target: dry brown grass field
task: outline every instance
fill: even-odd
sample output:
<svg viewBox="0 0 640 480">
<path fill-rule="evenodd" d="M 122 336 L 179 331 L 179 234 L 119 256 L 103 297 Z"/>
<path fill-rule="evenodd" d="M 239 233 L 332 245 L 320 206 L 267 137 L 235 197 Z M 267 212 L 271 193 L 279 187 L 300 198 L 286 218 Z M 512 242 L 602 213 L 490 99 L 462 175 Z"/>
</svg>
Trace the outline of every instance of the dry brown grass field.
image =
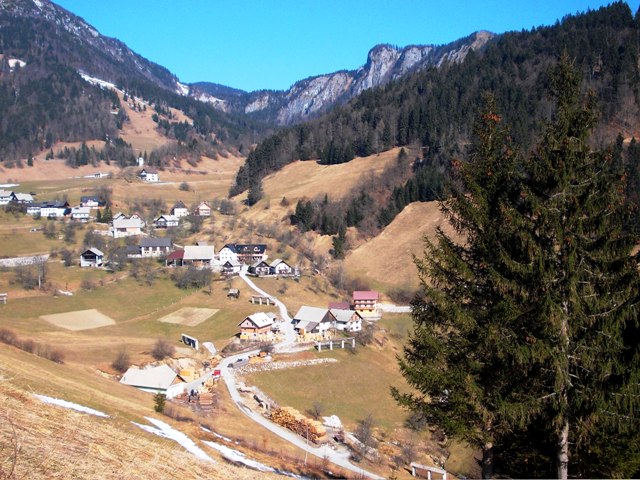
<svg viewBox="0 0 640 480">
<path fill-rule="evenodd" d="M 377 236 L 363 243 L 348 254 L 345 260 L 345 269 L 348 276 L 356 277 L 382 291 L 386 291 L 398 287 L 416 290 L 419 285 L 417 271 L 413 263 L 412 255 L 422 256 L 423 250 L 423 237 L 433 238 L 437 227 L 442 227 L 447 233 L 453 233 L 438 206 L 438 202 L 411 203 Z"/>
<path fill-rule="evenodd" d="M 178 422 L 153 412 L 153 400 L 151 395 L 95 374 L 90 368 L 70 365 L 59 365 L 0 343 L 0 469 L 5 478 L 85 478 L 89 479 L 118 478 L 154 479 L 159 478 L 192 479 L 201 478 L 224 479 L 255 479 L 258 472 L 229 464 L 197 439 L 211 440 L 221 443 L 220 439 L 204 432 L 198 425 L 205 424 L 226 437 L 243 439 L 239 444 L 230 444 L 232 448 L 242 450 L 251 458 L 294 471 L 302 464 L 302 454 L 265 430 L 256 427 L 230 403 L 222 385 L 216 387 L 220 397 L 219 416 L 201 418 L 184 410 L 181 415 L 192 420 Z M 129 422 L 148 424 L 144 417 L 153 417 L 169 424 L 195 441 L 217 463 L 211 464 L 198 460 L 176 443 L 144 432 Z M 70 401 L 108 414 L 111 418 L 100 418 L 40 402 L 33 394 L 41 394 Z M 277 475 L 259 473 L 260 478 L 281 478 Z"/>
</svg>

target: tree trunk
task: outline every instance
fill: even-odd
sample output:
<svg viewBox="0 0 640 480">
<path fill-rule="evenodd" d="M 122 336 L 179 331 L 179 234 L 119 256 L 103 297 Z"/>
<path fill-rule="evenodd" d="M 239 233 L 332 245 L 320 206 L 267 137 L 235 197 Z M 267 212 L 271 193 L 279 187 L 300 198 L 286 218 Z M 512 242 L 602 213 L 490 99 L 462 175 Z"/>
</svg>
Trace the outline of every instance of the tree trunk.
<svg viewBox="0 0 640 480">
<path fill-rule="evenodd" d="M 558 464 L 557 469 L 557 475 L 558 479 L 566 480 L 568 477 L 569 451 L 569 421 L 565 420 L 564 424 L 558 438 L 557 460 Z"/>
<path fill-rule="evenodd" d="M 492 442 L 487 442 L 483 445 L 482 458 L 482 479 L 488 479 L 493 478 L 493 446 Z"/>
</svg>

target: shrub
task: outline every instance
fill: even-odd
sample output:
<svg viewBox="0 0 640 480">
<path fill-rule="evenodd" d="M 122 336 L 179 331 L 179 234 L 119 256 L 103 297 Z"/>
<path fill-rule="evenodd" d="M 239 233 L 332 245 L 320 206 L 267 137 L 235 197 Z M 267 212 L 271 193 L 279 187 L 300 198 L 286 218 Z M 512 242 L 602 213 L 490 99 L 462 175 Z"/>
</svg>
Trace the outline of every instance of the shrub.
<svg viewBox="0 0 640 480">
<path fill-rule="evenodd" d="M 116 356 L 111 365 L 117 372 L 123 373 L 128 370 L 131 365 L 130 357 L 125 347 L 122 347 L 118 352 Z"/>
<path fill-rule="evenodd" d="M 179 189 L 180 191 L 184 191 L 186 192 L 190 191 L 190 187 L 188 183 L 185 181 L 184 181 L 179 185 Z"/>
<path fill-rule="evenodd" d="M 175 354 L 175 347 L 170 343 L 166 340 L 162 339 L 158 339 L 153 348 L 151 352 L 152 356 L 157 360 L 161 360 L 167 357 Z"/>
<path fill-rule="evenodd" d="M 11 330 L 5 328 L 1 328 L 3 329 L 0 329 L 0 341 L 3 343 L 10 345 L 16 346 L 17 342 L 17 335 Z"/>
<path fill-rule="evenodd" d="M 166 403 L 166 395 L 161 393 L 158 393 L 154 395 L 154 410 L 159 413 L 163 413 Z"/>
</svg>

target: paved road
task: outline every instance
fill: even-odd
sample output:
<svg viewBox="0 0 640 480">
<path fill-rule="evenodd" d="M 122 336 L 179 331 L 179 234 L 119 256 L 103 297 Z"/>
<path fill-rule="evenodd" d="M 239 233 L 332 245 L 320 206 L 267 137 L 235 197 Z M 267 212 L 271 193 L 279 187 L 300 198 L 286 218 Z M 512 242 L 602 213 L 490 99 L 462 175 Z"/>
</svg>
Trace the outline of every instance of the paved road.
<svg viewBox="0 0 640 480">
<path fill-rule="evenodd" d="M 255 422 L 301 449 L 319 458 L 327 460 L 343 468 L 356 473 L 361 476 L 378 480 L 384 479 L 349 462 L 350 452 L 338 452 L 326 445 L 318 446 L 307 443 L 305 439 L 294 433 L 273 423 L 258 412 L 253 411 L 243 403 L 243 400 L 237 388 L 235 375 L 230 370 L 229 365 L 240 359 L 260 352 L 256 350 L 251 352 L 244 352 L 224 359 L 218 366 L 221 371 L 221 376 L 225 383 L 232 399 L 242 412 Z M 295 332 L 285 305 L 277 299 L 276 302 L 281 316 L 284 321 L 284 327 L 285 339 L 276 346 L 276 351 L 283 353 L 293 350 L 296 344 Z M 246 276 L 246 272 L 241 272 L 240 277 L 254 290 L 264 296 L 273 297 L 259 288 Z"/>
</svg>

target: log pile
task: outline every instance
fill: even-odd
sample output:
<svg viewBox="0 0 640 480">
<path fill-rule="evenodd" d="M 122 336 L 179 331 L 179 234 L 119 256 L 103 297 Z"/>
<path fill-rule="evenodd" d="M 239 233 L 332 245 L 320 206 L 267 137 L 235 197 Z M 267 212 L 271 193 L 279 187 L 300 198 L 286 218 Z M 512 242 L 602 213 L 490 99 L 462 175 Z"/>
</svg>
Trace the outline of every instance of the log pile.
<svg viewBox="0 0 640 480">
<path fill-rule="evenodd" d="M 272 410 L 270 416 L 271 420 L 277 424 L 286 428 L 296 433 L 306 439 L 308 435 L 308 440 L 316 444 L 320 444 L 327 441 L 327 437 L 326 430 L 322 423 L 308 418 L 296 410 L 290 407 L 280 407 Z"/>
</svg>

